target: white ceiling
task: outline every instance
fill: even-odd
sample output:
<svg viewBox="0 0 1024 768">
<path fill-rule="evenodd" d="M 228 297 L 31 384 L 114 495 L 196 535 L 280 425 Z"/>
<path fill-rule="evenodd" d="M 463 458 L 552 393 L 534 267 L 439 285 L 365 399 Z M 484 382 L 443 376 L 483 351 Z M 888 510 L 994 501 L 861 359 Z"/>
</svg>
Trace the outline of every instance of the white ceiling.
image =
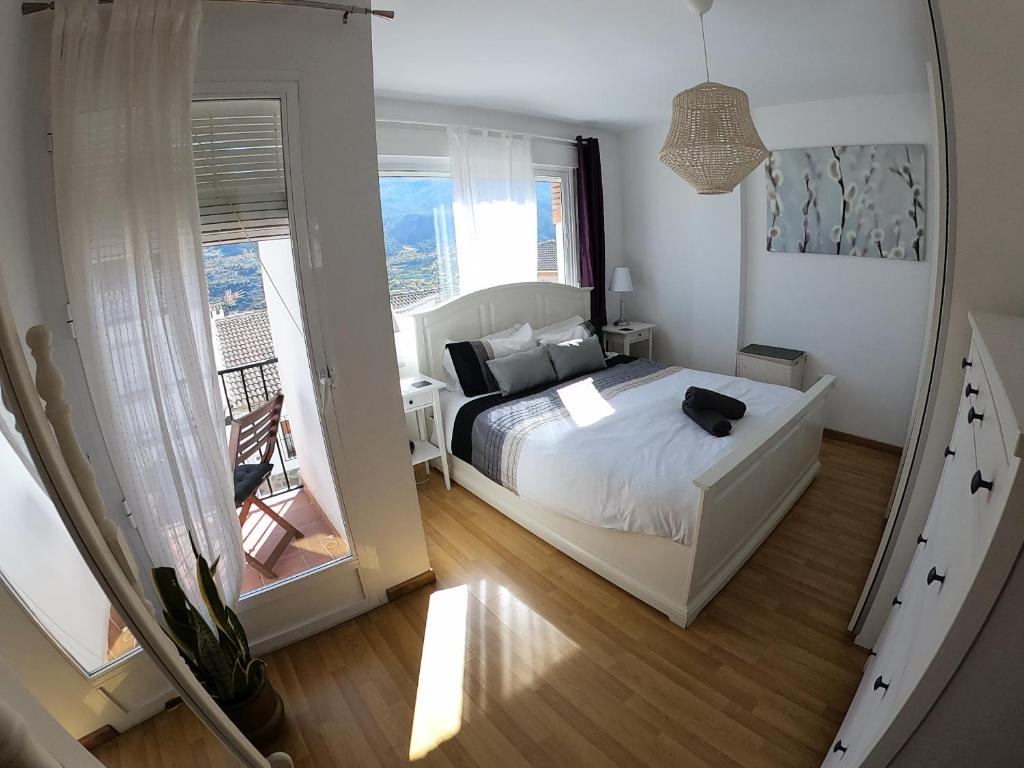
<svg viewBox="0 0 1024 768">
<path fill-rule="evenodd" d="M 578 122 L 619 127 L 665 119 L 673 94 L 705 79 L 698 20 L 680 0 L 375 0 L 374 6 L 396 10 L 396 21 L 373 21 L 374 69 L 377 94 L 520 112 Z M 919 92 L 927 90 L 925 70 L 927 21 L 921 0 L 719 0 L 705 19 L 712 79 L 746 89 L 755 107 L 846 96 Z"/>
</svg>

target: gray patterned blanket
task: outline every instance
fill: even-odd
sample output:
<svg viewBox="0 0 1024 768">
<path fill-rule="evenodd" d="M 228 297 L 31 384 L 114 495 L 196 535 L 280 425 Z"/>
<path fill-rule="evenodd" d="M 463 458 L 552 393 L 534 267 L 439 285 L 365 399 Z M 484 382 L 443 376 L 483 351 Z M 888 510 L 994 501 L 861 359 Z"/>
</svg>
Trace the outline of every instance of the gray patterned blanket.
<svg viewBox="0 0 1024 768">
<path fill-rule="evenodd" d="M 523 442 L 531 432 L 544 425 L 570 416 L 559 394 L 560 390 L 580 380 L 558 383 L 538 393 L 512 400 L 504 399 L 498 404 L 481 411 L 473 421 L 471 431 L 471 462 L 476 469 L 493 481 L 516 493 L 517 466 Z M 620 393 L 676 373 L 681 368 L 664 366 L 648 360 L 639 359 L 631 362 L 612 366 L 588 375 L 598 393 L 608 400 Z"/>
</svg>

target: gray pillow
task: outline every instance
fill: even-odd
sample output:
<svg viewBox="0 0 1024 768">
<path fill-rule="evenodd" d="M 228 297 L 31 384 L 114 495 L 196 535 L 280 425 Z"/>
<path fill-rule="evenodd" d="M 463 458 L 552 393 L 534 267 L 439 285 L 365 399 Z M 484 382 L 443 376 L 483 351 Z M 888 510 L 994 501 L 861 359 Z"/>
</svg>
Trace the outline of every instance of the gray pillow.
<svg viewBox="0 0 1024 768">
<path fill-rule="evenodd" d="M 556 381 L 557 377 L 550 358 L 545 348 L 537 347 L 529 350 L 485 361 L 499 387 L 503 396 L 507 396 Z"/>
<path fill-rule="evenodd" d="M 595 335 L 584 339 L 566 341 L 558 344 L 548 345 L 545 348 L 550 356 L 555 371 L 559 380 L 563 381 L 583 375 L 606 367 L 605 357 L 599 341 Z"/>
</svg>

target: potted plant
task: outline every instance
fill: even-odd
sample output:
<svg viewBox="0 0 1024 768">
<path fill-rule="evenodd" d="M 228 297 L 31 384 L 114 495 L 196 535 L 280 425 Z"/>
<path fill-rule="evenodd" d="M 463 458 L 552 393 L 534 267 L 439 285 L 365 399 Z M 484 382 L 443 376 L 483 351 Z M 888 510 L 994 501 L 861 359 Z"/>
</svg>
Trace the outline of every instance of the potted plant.
<svg viewBox="0 0 1024 768">
<path fill-rule="evenodd" d="M 261 743 L 271 740 L 280 733 L 284 720 L 283 702 L 267 677 L 265 661 L 251 657 L 246 634 L 236 614 L 222 602 L 214 577 L 219 559 L 211 566 L 198 551 L 190 536 L 200 591 L 213 625 L 195 608 L 181 587 L 174 569 L 169 567 L 154 568 L 152 573 L 156 589 L 163 606 L 164 628 L 191 670 L 228 716 L 252 742 Z"/>
</svg>

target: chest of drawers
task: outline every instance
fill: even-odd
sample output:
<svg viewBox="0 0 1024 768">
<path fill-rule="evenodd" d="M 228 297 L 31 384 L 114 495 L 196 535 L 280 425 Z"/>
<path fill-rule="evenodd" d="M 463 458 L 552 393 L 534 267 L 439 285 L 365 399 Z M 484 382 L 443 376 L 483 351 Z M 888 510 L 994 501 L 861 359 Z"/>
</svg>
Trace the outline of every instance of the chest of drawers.
<svg viewBox="0 0 1024 768">
<path fill-rule="evenodd" d="M 886 766 L 920 724 L 940 696 L 968 652 L 998 598 L 1024 543 L 1024 479 L 1020 470 L 1024 447 L 1020 427 L 1024 413 L 1024 319 L 989 315 L 971 316 L 973 339 L 963 361 L 964 379 L 954 426 L 944 453 L 945 464 L 928 518 L 900 591 L 892 597 L 891 613 L 866 664 L 861 684 L 823 766 L 849 768 L 856 766 Z"/>
</svg>

